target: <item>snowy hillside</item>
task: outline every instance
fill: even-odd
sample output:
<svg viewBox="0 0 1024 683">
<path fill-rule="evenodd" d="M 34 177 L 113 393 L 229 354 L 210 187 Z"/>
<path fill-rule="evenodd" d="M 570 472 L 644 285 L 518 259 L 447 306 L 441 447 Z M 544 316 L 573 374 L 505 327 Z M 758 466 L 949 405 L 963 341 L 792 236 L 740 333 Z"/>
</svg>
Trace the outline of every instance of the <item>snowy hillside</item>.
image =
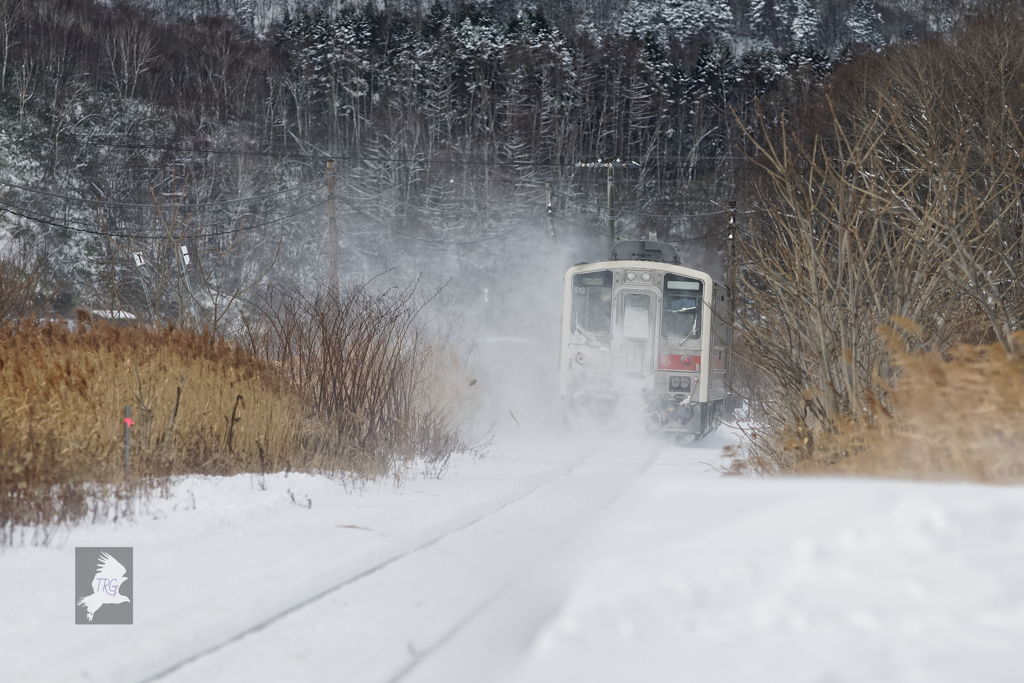
<svg viewBox="0 0 1024 683">
<path fill-rule="evenodd" d="M 172 233 L 202 259 L 218 259 L 216 290 L 229 289 L 273 263 L 270 281 L 324 279 L 325 158 L 337 157 L 342 271 L 357 280 L 395 269 L 382 283 L 406 283 L 419 272 L 431 283 L 446 282 L 435 263 L 457 261 L 461 274 L 444 295 L 463 306 L 495 283 L 479 264 L 505 252 L 522 253 L 548 234 L 545 183 L 551 183 L 554 227 L 562 240 L 593 241 L 606 229 L 604 178 L 575 164 L 617 158 L 640 166 L 616 178 L 617 235 L 683 240 L 695 248 L 716 250 L 725 202 L 747 195 L 745 155 L 755 153 L 743 132 L 805 105 L 833 69 L 859 54 L 929 34 L 932 13 L 950 19 L 960 5 L 851 2 L 667 2 L 663 1 L 426 3 L 285 2 L 274 0 L 144 0 L 128 3 L 4 3 L 0 23 L 0 203 L 0 234 L 21 249 L 47 254 L 47 295 L 61 313 L 76 305 L 118 307 L 142 313 L 144 292 L 128 254 L 134 251 L 153 264 L 169 257 L 157 237 Z"/>
</svg>

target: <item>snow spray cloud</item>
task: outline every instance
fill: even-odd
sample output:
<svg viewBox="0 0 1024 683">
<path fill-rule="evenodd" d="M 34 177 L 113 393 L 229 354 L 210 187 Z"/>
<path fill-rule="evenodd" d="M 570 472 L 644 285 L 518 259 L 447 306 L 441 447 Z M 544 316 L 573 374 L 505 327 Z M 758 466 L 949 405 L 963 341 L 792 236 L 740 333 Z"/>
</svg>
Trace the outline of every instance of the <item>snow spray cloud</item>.
<svg viewBox="0 0 1024 683">
<path fill-rule="evenodd" d="M 604 223 L 597 215 L 560 212 L 552 237 L 544 210 L 544 193 L 537 194 L 530 188 L 518 188 L 502 198 L 445 202 L 444 209 L 417 207 L 415 212 L 408 203 L 345 212 L 340 216 L 341 280 L 372 281 L 372 289 L 405 288 L 415 282 L 418 297 L 433 297 L 419 314 L 431 337 L 454 347 L 470 363 L 458 370 L 467 372 L 464 403 L 472 407 L 474 432 L 480 436 L 559 428 L 565 423 L 557 384 L 564 272 L 576 263 L 606 260 L 609 247 Z M 718 260 L 716 251 L 690 242 L 680 245 L 685 264 L 713 272 Z M 620 224 L 621 237 L 639 238 L 625 219 Z"/>
<path fill-rule="evenodd" d="M 558 356 L 562 300 L 562 281 L 565 269 L 582 260 L 603 258 L 600 235 L 590 236 L 564 231 L 551 238 L 542 215 L 536 221 L 514 220 L 502 226 L 506 234 L 501 240 L 449 247 L 442 260 L 421 262 L 420 276 L 424 287 L 443 286 L 433 304 L 423 312 L 432 320 L 434 329 L 446 329 L 448 337 L 459 341 L 461 350 L 469 358 L 473 374 L 471 396 L 474 407 L 474 432 L 498 437 L 531 434 L 560 426 L 563 420 L 558 389 Z"/>
<path fill-rule="evenodd" d="M 561 408 L 557 382 L 563 275 L 567 268 L 583 260 L 599 260 L 607 257 L 607 239 L 600 234 L 600 227 L 583 219 L 558 223 L 556 236 L 550 236 L 542 196 L 524 209 L 521 202 L 509 201 L 507 211 L 494 202 L 487 211 L 477 214 L 468 209 L 449 208 L 451 221 L 441 224 L 388 221 L 386 225 L 371 224 L 364 215 L 350 216 L 338 226 L 342 241 L 341 280 L 370 281 L 372 289 L 405 288 L 415 282 L 417 296 L 431 299 L 419 314 L 430 338 L 452 346 L 468 363 L 466 402 L 473 407 L 472 431 L 478 436 L 561 425 Z"/>
</svg>

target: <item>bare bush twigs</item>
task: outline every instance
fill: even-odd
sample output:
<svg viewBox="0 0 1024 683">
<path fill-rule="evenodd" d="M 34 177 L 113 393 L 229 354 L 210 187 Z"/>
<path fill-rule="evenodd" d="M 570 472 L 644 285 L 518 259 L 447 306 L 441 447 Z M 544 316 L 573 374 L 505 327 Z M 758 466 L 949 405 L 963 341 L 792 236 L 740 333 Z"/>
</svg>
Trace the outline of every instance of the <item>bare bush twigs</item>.
<svg viewBox="0 0 1024 683">
<path fill-rule="evenodd" d="M 738 245 L 742 264 L 737 278 L 742 359 L 754 377 L 751 397 L 759 438 L 752 449 L 754 468 L 768 473 L 819 461 L 818 441 L 854 424 L 870 424 L 891 407 L 891 390 L 899 373 L 878 329 L 895 316 L 921 329 L 911 340 L 914 349 L 942 352 L 959 344 L 999 344 L 1011 356 L 1021 351 L 1014 337 L 1024 314 L 1024 172 L 1024 135 L 1010 103 L 1024 104 L 1018 77 L 1024 73 L 1024 58 L 999 51 L 1014 30 L 983 22 L 973 27 L 983 49 L 968 41 L 907 48 L 855 97 L 841 93 L 839 103 L 828 97 L 813 131 L 763 130 L 764 144 L 750 136 L 762 174 L 757 202 L 764 211 Z M 1017 85 L 979 93 L 977 83 L 986 59 L 999 61 L 998 83 Z"/>
<path fill-rule="evenodd" d="M 155 216 L 152 227 L 145 239 L 128 239 L 123 244 L 111 237 L 108 241 L 111 262 L 107 267 L 101 295 L 112 315 L 120 310 L 131 311 L 137 319 L 162 323 L 169 318 L 179 327 L 194 327 L 218 334 L 229 334 L 237 328 L 244 297 L 260 284 L 277 261 L 280 251 L 280 242 L 268 263 L 256 268 L 240 255 L 247 244 L 246 234 L 238 230 L 229 235 L 212 235 L 187 212 L 183 201 L 185 186 L 178 193 L 177 188 L 169 202 L 162 203 L 153 192 Z M 115 253 L 121 260 L 114 264 Z M 99 219 L 106 224 L 101 211 Z M 244 221 L 239 221 L 239 227 L 244 227 Z"/>
<path fill-rule="evenodd" d="M 339 294 L 325 287 L 309 294 L 296 290 L 277 289 L 266 292 L 260 304 L 261 313 L 245 327 L 247 347 L 253 352 L 272 360 L 309 404 L 331 424 L 342 441 L 364 457 L 372 459 L 372 468 L 384 473 L 392 471 L 397 458 L 420 457 L 432 462 L 446 459 L 460 442 L 452 414 L 433 403 L 424 404 L 419 395 L 431 349 L 414 323 L 417 313 L 430 297 L 417 297 L 413 286 L 376 293 L 363 286 L 354 286 Z"/>
<path fill-rule="evenodd" d="M 46 293 L 46 278 L 43 260 L 38 254 L 34 254 L 24 248 L 19 249 L 12 245 L 0 246 L 0 320 L 18 319 L 31 313 L 45 310 L 51 303 Z"/>
</svg>

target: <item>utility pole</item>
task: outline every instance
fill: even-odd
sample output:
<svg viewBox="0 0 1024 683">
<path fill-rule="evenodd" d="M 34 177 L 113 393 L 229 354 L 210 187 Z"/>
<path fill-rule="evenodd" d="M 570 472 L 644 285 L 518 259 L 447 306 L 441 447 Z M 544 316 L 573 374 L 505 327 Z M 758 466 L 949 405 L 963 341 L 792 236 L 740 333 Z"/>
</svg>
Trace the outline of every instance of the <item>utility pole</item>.
<svg viewBox="0 0 1024 683">
<path fill-rule="evenodd" d="M 607 166 L 607 206 L 608 214 L 607 221 L 609 240 L 609 252 L 610 254 L 616 242 L 615 233 L 614 202 L 614 172 L 612 164 L 610 162 Z"/>
<path fill-rule="evenodd" d="M 330 264 L 329 285 L 334 295 L 340 297 L 339 267 L 338 260 L 338 240 L 335 207 L 335 185 L 334 160 L 329 158 L 326 162 L 327 177 L 326 175 L 328 198 L 328 251 Z"/>
<path fill-rule="evenodd" d="M 736 259 L 735 254 L 735 241 L 734 237 L 736 228 L 736 201 L 728 201 L 729 222 L 728 227 L 727 254 L 728 263 L 727 276 L 727 286 L 730 290 L 730 294 L 734 294 L 735 282 Z"/>
<path fill-rule="evenodd" d="M 733 385 L 733 365 L 734 361 L 733 350 L 735 315 L 735 301 L 736 293 L 735 289 L 736 275 L 735 234 L 737 228 L 736 223 L 736 201 L 728 201 L 728 212 L 729 216 L 727 245 L 727 286 L 729 293 L 729 316 L 727 329 L 728 339 L 727 349 L 726 384 L 727 395 L 724 404 L 724 412 L 723 417 L 727 420 L 735 420 L 736 396 Z"/>
<path fill-rule="evenodd" d="M 147 265 L 142 252 L 137 252 L 133 251 L 132 253 L 137 272 L 139 275 L 143 291 L 147 305 L 150 308 L 153 315 L 153 320 L 156 321 L 156 302 L 151 299 L 145 276 L 142 270 L 142 266 Z"/>
<path fill-rule="evenodd" d="M 179 245 L 178 249 L 179 271 L 179 300 L 183 300 L 183 296 L 181 290 L 181 284 L 184 283 L 186 293 L 188 293 L 193 315 L 197 325 L 200 320 L 200 314 L 199 305 L 190 282 L 187 269 L 191 262 L 191 258 L 186 245 Z"/>
<path fill-rule="evenodd" d="M 605 167 L 607 170 L 607 234 L 609 242 L 609 252 L 613 249 L 616 241 L 616 236 L 614 196 L 614 168 L 639 168 L 640 164 L 636 162 L 624 162 L 620 159 L 604 161 L 598 158 L 598 161 L 586 163 L 579 162 L 575 165 L 579 168 L 592 168 Z"/>
<path fill-rule="evenodd" d="M 552 185 L 549 181 L 545 183 L 546 191 L 546 212 L 550 237 L 555 238 L 555 232 L 553 220 L 552 189 Z"/>
</svg>

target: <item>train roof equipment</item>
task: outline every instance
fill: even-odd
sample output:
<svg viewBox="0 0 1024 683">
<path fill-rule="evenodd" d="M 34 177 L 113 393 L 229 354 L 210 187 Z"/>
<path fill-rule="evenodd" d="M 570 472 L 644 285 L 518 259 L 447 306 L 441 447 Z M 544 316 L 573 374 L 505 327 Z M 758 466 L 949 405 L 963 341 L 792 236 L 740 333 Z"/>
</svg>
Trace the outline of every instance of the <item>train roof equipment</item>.
<svg viewBox="0 0 1024 683">
<path fill-rule="evenodd" d="M 610 259 L 612 261 L 626 260 L 633 261 L 650 261 L 678 265 L 682 265 L 677 249 L 673 245 L 656 241 L 629 240 L 618 242 L 613 246 Z"/>
</svg>

